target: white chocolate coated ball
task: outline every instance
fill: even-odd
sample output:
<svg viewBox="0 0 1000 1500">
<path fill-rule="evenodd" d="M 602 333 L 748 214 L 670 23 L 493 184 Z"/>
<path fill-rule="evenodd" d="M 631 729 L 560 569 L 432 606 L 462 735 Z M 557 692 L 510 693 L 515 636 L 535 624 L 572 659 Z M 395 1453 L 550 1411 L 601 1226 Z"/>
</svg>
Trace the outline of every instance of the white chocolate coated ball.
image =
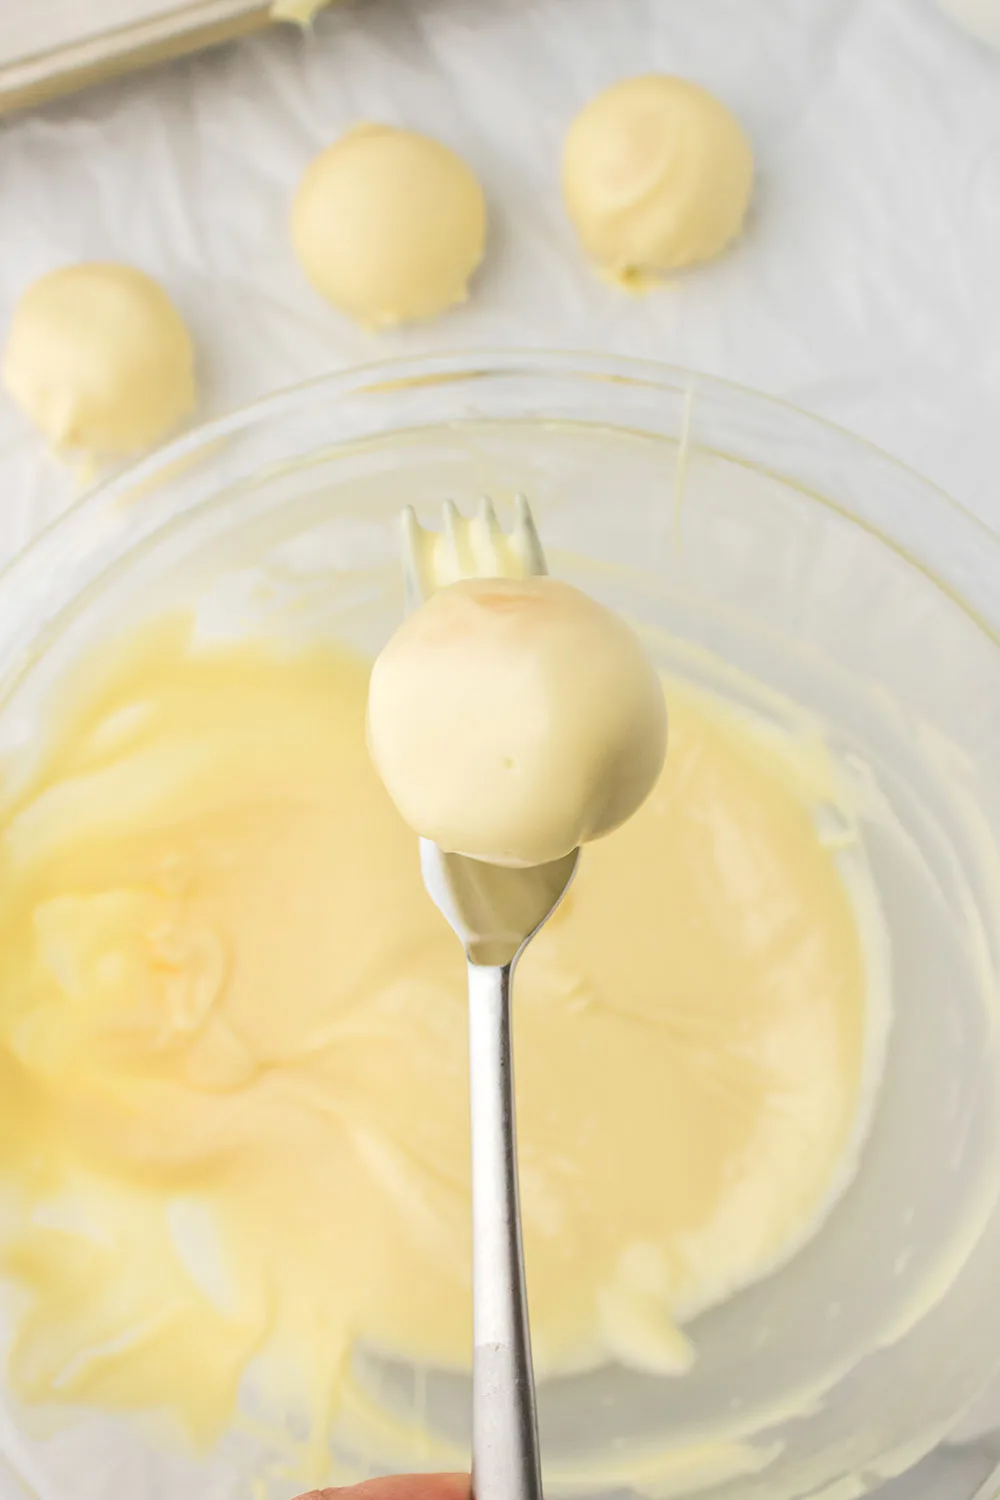
<svg viewBox="0 0 1000 1500">
<path fill-rule="evenodd" d="M 56 447 L 97 459 L 127 456 L 151 447 L 191 411 L 195 401 L 194 353 L 189 331 L 161 285 L 133 266 L 111 263 L 86 263 L 61 268 L 40 278 L 28 288 L 15 309 L 4 350 L 2 376 L 7 391 Z"/>
<path fill-rule="evenodd" d="M 665 758 L 667 722 L 663 688 L 635 633 L 616 615 L 570 585 L 547 578 L 466 580 L 439 590 L 404 622 L 375 662 L 369 687 L 368 732 L 372 758 L 403 819 L 417 832 L 445 849 L 496 864 L 527 866 L 545 863 L 613 830 L 635 812 L 654 786 Z"/>
<path fill-rule="evenodd" d="M 697 84 L 674 76 L 652 74 L 621 80 L 591 100 L 570 125 L 564 146 L 563 191 L 567 211 L 587 255 L 607 277 L 638 290 L 662 275 L 716 256 L 741 230 L 753 185 L 753 156 L 748 140 L 738 121 L 718 99 Z"/>
<path fill-rule="evenodd" d="M 469 279 L 484 255 L 487 212 L 483 192 L 473 172 L 460 157 L 439 142 L 417 133 L 377 124 L 359 124 L 323 152 L 307 168 L 294 201 L 291 219 L 292 244 L 310 282 L 325 299 L 364 326 L 378 328 L 433 316 L 466 299 Z"/>
</svg>

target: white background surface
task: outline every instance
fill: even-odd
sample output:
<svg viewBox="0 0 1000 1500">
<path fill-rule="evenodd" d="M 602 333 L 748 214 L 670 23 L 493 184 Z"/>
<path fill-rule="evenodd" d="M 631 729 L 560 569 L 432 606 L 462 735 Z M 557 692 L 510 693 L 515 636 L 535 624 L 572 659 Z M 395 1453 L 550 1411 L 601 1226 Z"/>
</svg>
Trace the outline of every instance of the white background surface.
<svg viewBox="0 0 1000 1500">
<path fill-rule="evenodd" d="M 206 415 L 335 366 L 407 350 L 520 343 L 591 348 L 664 358 L 779 394 L 862 433 L 906 460 L 1000 529 L 994 434 L 1000 403 L 1000 58 L 940 15 L 931 0 L 370 0 L 323 14 L 310 37 L 286 28 L 59 103 L 0 127 L 0 325 L 32 277 L 80 257 L 128 259 L 163 279 L 192 325 L 199 345 Z M 568 120 L 591 93 L 622 74 L 652 68 L 683 72 L 717 91 L 746 122 L 760 171 L 745 241 L 724 258 L 636 302 L 600 283 L 581 262 L 558 198 L 559 143 Z M 434 322 L 389 335 L 365 335 L 315 299 L 293 260 L 285 230 L 290 196 L 309 156 L 361 116 L 432 131 L 462 151 L 484 180 L 493 214 L 490 251 L 469 306 Z M 5 401 L 0 404 L 0 473 L 5 493 L 0 555 L 18 545 L 72 490 Z"/>
<path fill-rule="evenodd" d="M 214 414 L 274 388 L 349 363 L 432 348 L 525 344 L 599 349 L 666 359 L 778 394 L 859 432 L 910 463 L 1000 530 L 995 454 L 1000 410 L 1000 57 L 961 33 L 926 0 L 372 0 L 324 14 L 310 37 L 284 29 L 72 99 L 0 126 L 0 325 L 32 278 L 62 263 L 89 258 L 130 260 L 163 280 L 192 326 L 199 348 L 204 415 Z M 755 146 L 759 175 L 747 236 L 730 254 L 636 302 L 602 284 L 583 265 L 558 201 L 559 144 L 571 115 L 593 92 L 621 75 L 653 68 L 686 74 L 717 92 L 743 120 Z M 318 301 L 295 266 L 285 229 L 290 196 L 310 156 L 360 117 L 426 129 L 461 150 L 485 183 L 492 215 L 489 254 L 469 306 L 430 324 L 379 337 L 360 332 Z M 1 560 L 72 497 L 73 486 L 6 400 L 0 403 Z M 952 1452 L 900 1487 L 907 1500 L 967 1496 L 984 1469 L 985 1456 Z"/>
</svg>

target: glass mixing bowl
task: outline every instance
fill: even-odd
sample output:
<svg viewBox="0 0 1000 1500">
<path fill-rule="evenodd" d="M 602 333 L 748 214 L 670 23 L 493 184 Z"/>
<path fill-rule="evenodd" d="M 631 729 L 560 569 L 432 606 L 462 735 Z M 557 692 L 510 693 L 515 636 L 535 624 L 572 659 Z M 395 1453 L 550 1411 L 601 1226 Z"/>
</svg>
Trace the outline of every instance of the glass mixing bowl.
<svg viewBox="0 0 1000 1500">
<path fill-rule="evenodd" d="M 847 1500 L 915 1461 L 947 1432 L 1000 1366 L 1000 1086 L 996 1026 L 1000 956 L 1000 541 L 935 489 L 873 448 L 791 408 L 718 382 L 657 365 L 571 355 L 504 353 L 402 362 L 336 375 L 274 397 L 192 434 L 79 502 L 6 571 L 0 594 L 0 747 L 8 754 L 30 747 L 47 694 L 83 648 L 162 609 L 195 602 L 208 629 L 265 628 L 297 639 L 325 632 L 375 650 L 403 608 L 394 517 L 404 502 L 432 511 L 447 496 L 468 507 L 486 491 L 502 506 L 521 490 L 534 505 L 553 568 L 627 614 L 655 640 L 664 663 L 778 724 L 808 714 L 856 789 L 867 866 L 877 887 L 888 943 L 869 938 L 873 974 L 891 986 L 893 1010 L 882 1079 L 860 1167 L 815 1238 L 783 1268 L 695 1321 L 696 1366 L 682 1379 L 654 1379 L 614 1367 L 545 1384 L 539 1396 L 549 1490 L 785 1498 L 820 1491 Z M 39 1495 L 289 1496 L 294 1481 L 260 1478 L 262 1460 L 234 1437 L 205 1457 L 153 1452 L 142 1433 L 104 1417 L 82 1416 L 52 1436 L 22 1436 L 9 1419 L 3 1440 L 11 1467 Z M 462 1443 L 468 1392 L 459 1381 L 430 1373 L 422 1384 L 431 1426 Z M 418 1437 L 398 1435 L 346 1453 L 363 1470 L 426 1466 Z M 361 1356 L 376 1402 L 405 1410 L 418 1381 L 413 1372 Z"/>
</svg>

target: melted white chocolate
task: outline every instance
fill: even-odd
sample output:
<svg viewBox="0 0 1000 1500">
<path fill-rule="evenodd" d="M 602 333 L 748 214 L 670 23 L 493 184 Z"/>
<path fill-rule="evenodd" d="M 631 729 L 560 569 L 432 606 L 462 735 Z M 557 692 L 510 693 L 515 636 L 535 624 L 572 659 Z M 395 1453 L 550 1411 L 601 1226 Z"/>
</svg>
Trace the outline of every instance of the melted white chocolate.
<svg viewBox="0 0 1000 1500">
<path fill-rule="evenodd" d="M 303 1404 L 321 1455 L 356 1340 L 423 1364 L 466 1367 L 471 1342 L 465 990 L 461 951 L 421 887 L 415 840 L 385 793 L 364 747 L 368 664 L 329 646 L 281 656 L 263 643 L 195 649 L 183 620 L 141 634 L 127 651 L 81 663 L 30 777 L 2 808 L 0 1159 L 20 1206 L 3 1233 L 2 1267 L 26 1292 L 9 1366 L 18 1397 L 124 1410 L 164 1406 L 206 1441 L 231 1420 L 242 1375 L 265 1362 L 282 1408 Z M 815 799 L 830 794 L 814 761 L 774 755 L 733 717 L 685 689 L 671 687 L 672 751 L 648 802 L 626 826 L 587 850 L 567 902 L 529 950 L 519 975 L 516 1033 L 524 1224 L 535 1350 L 540 1376 L 616 1358 L 641 1369 L 680 1371 L 697 1355 L 678 1325 L 771 1268 L 811 1233 L 837 1189 L 859 1107 L 865 1035 L 866 977 L 849 895 L 812 818 Z"/>
</svg>

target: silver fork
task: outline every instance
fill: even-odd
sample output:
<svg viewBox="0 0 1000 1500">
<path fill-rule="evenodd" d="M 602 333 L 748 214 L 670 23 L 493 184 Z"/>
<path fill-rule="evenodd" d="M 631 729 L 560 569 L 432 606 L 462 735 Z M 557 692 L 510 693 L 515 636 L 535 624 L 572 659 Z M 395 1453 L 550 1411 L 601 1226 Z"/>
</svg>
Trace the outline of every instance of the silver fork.
<svg viewBox="0 0 1000 1500">
<path fill-rule="evenodd" d="M 512 980 L 518 958 L 564 896 L 577 867 L 579 850 L 543 866 L 519 869 L 497 866 L 447 852 L 423 838 L 420 847 L 422 875 L 429 894 L 463 944 L 468 966 L 473 1221 L 473 1494 L 476 1500 L 542 1500 L 535 1394 L 525 1282 L 518 1186 L 511 1025 Z M 484 499 L 476 516 L 468 520 L 446 503 L 442 533 L 424 530 L 410 508 L 403 515 L 404 561 L 408 605 L 414 606 L 439 587 L 466 577 L 526 577 L 548 572 L 528 502 L 517 499 L 513 531 L 504 534 L 491 503 Z"/>
</svg>

